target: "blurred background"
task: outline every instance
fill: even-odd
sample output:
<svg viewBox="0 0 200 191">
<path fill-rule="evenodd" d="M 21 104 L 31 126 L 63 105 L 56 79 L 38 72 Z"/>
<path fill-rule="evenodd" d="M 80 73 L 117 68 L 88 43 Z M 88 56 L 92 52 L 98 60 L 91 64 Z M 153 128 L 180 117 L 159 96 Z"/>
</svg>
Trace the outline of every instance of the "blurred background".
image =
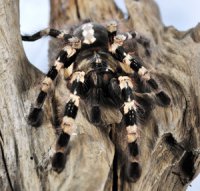
<svg viewBox="0 0 200 191">
<path fill-rule="evenodd" d="M 200 13 L 199 9 L 200 7 L 200 0 L 175 0 L 171 1 L 155 0 L 159 6 L 163 23 L 167 26 L 172 25 L 179 30 L 184 31 L 197 25 L 198 22 L 200 22 Z M 40 30 L 48 27 L 49 23 L 49 19 L 50 7 L 49 0 L 20 0 L 20 18 L 21 34 L 32 34 Z M 22 42 L 27 56 L 30 62 L 38 68 L 45 73 L 48 71 L 48 45 L 49 37 L 47 37 L 35 42 Z M 200 191 L 200 174 L 192 183 L 188 188 L 187 191 Z M 123 11 L 124 15 L 127 15 L 127 10 L 123 0 L 115 0 L 120 9 Z"/>
</svg>

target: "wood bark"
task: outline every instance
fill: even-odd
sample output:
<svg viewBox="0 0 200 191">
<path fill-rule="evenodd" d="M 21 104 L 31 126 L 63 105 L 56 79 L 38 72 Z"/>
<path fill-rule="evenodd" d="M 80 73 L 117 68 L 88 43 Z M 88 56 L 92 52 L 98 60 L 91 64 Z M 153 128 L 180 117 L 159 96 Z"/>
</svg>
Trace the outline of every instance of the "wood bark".
<svg viewBox="0 0 200 191">
<path fill-rule="evenodd" d="M 142 177 L 135 183 L 129 183 L 119 179 L 119 190 L 130 191 L 150 191 L 154 190 L 163 191 L 177 191 L 184 190 L 198 174 L 200 170 L 200 122 L 199 118 L 200 94 L 200 25 L 184 32 L 176 30 L 173 26 L 166 27 L 162 24 L 158 8 L 153 0 L 143 0 L 139 1 L 125 0 L 129 15 L 128 19 L 123 19 L 123 15 L 113 2 L 104 0 L 99 1 L 91 0 L 51 0 L 51 18 L 50 25 L 57 28 L 63 28 L 89 18 L 99 22 L 109 19 L 117 19 L 121 21 L 121 30 L 135 30 L 148 37 L 151 41 L 152 54 L 150 58 L 145 55 L 143 50 L 139 48 L 139 54 L 163 88 L 172 97 L 172 104 L 167 108 L 156 107 L 153 112 L 148 122 L 141 130 L 140 146 L 141 152 L 140 159 L 142 167 Z M 26 119 L 31 105 L 34 101 L 39 91 L 39 85 L 44 75 L 28 62 L 22 47 L 19 26 L 19 2 L 11 0 L 0 0 L 0 50 L 1 54 L 0 65 L 0 190 L 6 191 L 27 190 L 38 190 L 97 191 L 105 191 L 112 190 L 112 166 L 114 154 L 114 146 L 107 134 L 88 122 L 85 116 L 86 108 L 83 104 L 76 121 L 77 131 L 70 143 L 66 166 L 62 173 L 58 174 L 51 170 L 51 160 L 56 139 L 56 135 L 51 122 L 52 118 L 51 100 L 50 95 L 45 105 L 45 115 L 43 125 L 37 129 L 29 126 Z M 119 121 L 121 116 L 118 111 L 105 111 L 105 121 L 110 124 Z M 50 60 L 54 59 L 56 54 L 55 41 L 52 41 L 50 51 Z M 60 84 L 57 88 L 57 93 L 66 91 L 64 86 Z"/>
</svg>

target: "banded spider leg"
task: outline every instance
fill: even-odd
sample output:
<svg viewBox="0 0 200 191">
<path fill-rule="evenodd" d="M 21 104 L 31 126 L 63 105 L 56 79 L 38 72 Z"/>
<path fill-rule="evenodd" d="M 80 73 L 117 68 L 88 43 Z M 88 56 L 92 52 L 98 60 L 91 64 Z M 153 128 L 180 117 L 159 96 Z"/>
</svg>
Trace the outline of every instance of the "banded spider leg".
<svg viewBox="0 0 200 191">
<path fill-rule="evenodd" d="M 124 35 L 118 35 L 114 37 L 114 41 L 112 45 L 111 43 L 109 50 L 113 55 L 116 59 L 125 64 L 129 66 L 133 71 L 137 73 L 141 80 L 150 87 L 150 89 L 154 92 L 157 99 L 160 103 L 160 105 L 164 107 L 169 105 L 171 101 L 170 97 L 161 89 L 160 88 L 157 82 L 151 77 L 150 73 L 138 60 L 133 57 L 128 53 L 127 54 L 123 46 L 123 42 L 126 40 L 126 36 Z"/>
<path fill-rule="evenodd" d="M 133 31 L 129 32 L 121 33 L 123 34 L 125 38 L 124 40 L 135 39 L 137 43 L 141 44 L 144 47 L 146 55 L 149 56 L 151 55 L 150 44 L 150 40 L 145 37 L 146 36 L 141 35 L 136 31 Z M 106 22 L 106 27 L 108 32 L 109 40 L 110 44 L 113 44 L 114 42 L 114 40 L 117 34 L 118 27 L 118 23 L 115 21 L 113 20 L 111 21 L 107 23 Z"/>
<path fill-rule="evenodd" d="M 62 39 L 66 41 L 71 38 L 72 38 L 72 35 L 69 34 L 63 31 L 61 31 L 54 29 L 50 28 L 46 28 L 46 29 L 40 31 L 35 33 L 36 34 L 30 35 L 21 35 L 23 41 L 35 41 L 45 36 L 50 36 L 58 39 Z"/>
<path fill-rule="evenodd" d="M 56 60 L 54 64 L 50 69 L 42 83 L 41 90 L 38 96 L 34 105 L 31 109 L 28 118 L 28 123 L 33 126 L 37 127 L 41 125 L 43 116 L 42 107 L 46 98 L 51 85 L 56 78 L 61 68 L 68 68 L 75 60 L 78 52 L 81 46 L 80 41 L 78 38 L 73 37 L 69 39 L 69 44 L 64 47 L 60 52 L 58 55 Z"/>
<path fill-rule="evenodd" d="M 56 152 L 53 157 L 52 164 L 53 169 L 58 172 L 62 171 L 65 165 L 65 153 L 70 137 L 74 131 L 74 122 L 77 115 L 79 104 L 80 97 L 82 90 L 83 92 L 85 77 L 84 78 L 85 74 L 84 72 L 74 72 L 70 81 L 71 85 L 71 89 L 70 90 L 71 92 L 69 100 L 66 105 L 65 107 L 64 116 L 62 120 L 61 127 L 62 131 L 57 141 L 56 148 Z"/>
<path fill-rule="evenodd" d="M 121 76 L 118 78 L 119 84 L 119 86 L 121 90 L 122 97 L 124 102 L 123 107 L 123 117 L 127 135 L 128 154 L 129 154 L 131 158 L 128 158 L 128 162 L 125 166 L 126 170 L 126 174 L 127 178 L 133 181 L 135 181 L 140 177 L 141 173 L 141 168 L 138 160 L 139 150 L 137 140 L 139 136 L 137 116 L 137 112 L 138 112 L 140 106 L 135 99 L 133 93 L 133 84 L 131 79 L 127 76 Z"/>
</svg>

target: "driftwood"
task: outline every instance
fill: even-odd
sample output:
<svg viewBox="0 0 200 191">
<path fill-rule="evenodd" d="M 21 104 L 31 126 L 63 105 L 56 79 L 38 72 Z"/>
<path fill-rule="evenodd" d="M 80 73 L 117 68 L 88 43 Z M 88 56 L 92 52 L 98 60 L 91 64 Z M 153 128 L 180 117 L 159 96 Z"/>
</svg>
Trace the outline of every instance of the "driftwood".
<svg viewBox="0 0 200 191">
<path fill-rule="evenodd" d="M 185 190 L 190 183 L 200 171 L 200 122 L 199 118 L 200 94 L 200 25 L 185 32 L 181 32 L 172 27 L 166 27 L 162 24 L 157 6 L 152 0 L 143 0 L 139 1 L 125 0 L 130 17 L 125 21 L 123 15 L 115 5 L 113 1 L 103 0 L 99 1 L 89 0 L 71 0 L 67 1 L 57 0 L 52 0 L 51 19 L 50 25 L 57 28 L 64 28 L 85 19 L 91 18 L 96 21 L 103 21 L 107 19 L 119 19 L 123 23 L 121 30 L 136 30 L 151 39 L 152 57 L 146 57 L 143 50 L 139 51 L 140 56 L 172 99 L 172 104 L 167 108 L 155 107 L 150 119 L 146 125 L 142 127 L 140 140 L 141 152 L 142 177 L 135 183 L 129 183 L 118 180 L 120 190 L 150 191 L 154 190 L 165 191 L 176 191 Z M 78 115 L 77 124 L 78 128 L 70 143 L 69 154 L 64 172 L 57 174 L 51 170 L 51 157 L 54 151 L 56 135 L 52 126 L 50 96 L 45 105 L 45 117 L 43 125 L 37 129 L 27 125 L 27 116 L 31 105 L 36 97 L 39 90 L 39 83 L 45 75 L 29 63 L 23 50 L 19 29 L 19 2 L 2 0 L 0 4 L 0 50 L 1 54 L 0 63 L 0 190 L 5 191 L 30 190 L 64 190 L 77 191 L 81 190 L 88 191 L 112 190 L 112 166 L 114 154 L 114 146 L 109 137 L 87 121 L 84 115 L 84 105 Z M 120 114 L 116 111 L 113 116 L 108 110 L 106 114 L 108 123 L 114 122 Z M 55 56 L 55 41 L 52 41 L 50 50 L 51 62 Z M 58 91 L 65 91 L 64 87 L 60 84 Z"/>
</svg>

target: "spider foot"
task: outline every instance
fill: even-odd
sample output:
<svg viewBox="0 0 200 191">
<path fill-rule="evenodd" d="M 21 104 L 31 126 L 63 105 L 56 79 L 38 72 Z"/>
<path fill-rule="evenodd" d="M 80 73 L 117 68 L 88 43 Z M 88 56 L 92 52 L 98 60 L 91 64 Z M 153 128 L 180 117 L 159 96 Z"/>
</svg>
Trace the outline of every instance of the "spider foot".
<svg viewBox="0 0 200 191">
<path fill-rule="evenodd" d="M 164 106 L 162 107 L 169 106 L 171 102 L 171 101 L 170 97 L 163 91 L 158 92 L 160 93 L 156 93 L 156 97 L 158 101 L 159 105 Z"/>
<path fill-rule="evenodd" d="M 125 168 L 125 173 L 127 180 L 131 182 L 135 182 L 139 179 L 141 175 L 141 171 L 142 171 L 140 166 L 138 162 L 129 162 Z"/>
<path fill-rule="evenodd" d="M 60 152 L 58 152 L 54 154 L 52 161 L 52 169 L 58 173 L 59 173 L 64 169 L 66 161 L 66 155 L 65 157 L 64 153 Z"/>
<path fill-rule="evenodd" d="M 31 107 L 30 112 L 28 116 L 28 124 L 35 127 L 38 127 L 42 124 L 43 120 L 43 114 L 44 116 L 43 111 L 41 108 L 32 108 Z"/>
<path fill-rule="evenodd" d="M 146 56 L 151 57 L 151 54 L 152 52 L 150 48 L 146 48 L 145 51 Z"/>
<path fill-rule="evenodd" d="M 163 107 L 168 106 L 170 105 L 171 101 L 170 97 L 163 91 L 161 91 L 160 92 L 159 87 L 157 83 L 154 79 L 150 79 L 147 81 L 148 85 L 152 88 L 151 89 L 155 91 L 156 98 L 158 102 L 159 105 Z"/>
</svg>

